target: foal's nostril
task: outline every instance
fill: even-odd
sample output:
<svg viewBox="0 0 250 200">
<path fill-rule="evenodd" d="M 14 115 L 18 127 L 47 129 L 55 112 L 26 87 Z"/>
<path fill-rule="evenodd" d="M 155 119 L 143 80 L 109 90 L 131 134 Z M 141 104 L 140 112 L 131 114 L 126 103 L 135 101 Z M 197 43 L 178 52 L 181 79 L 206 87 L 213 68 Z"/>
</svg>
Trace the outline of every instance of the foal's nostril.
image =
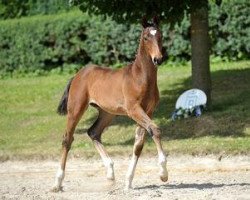
<svg viewBox="0 0 250 200">
<path fill-rule="evenodd" d="M 155 56 L 152 60 L 155 66 L 156 65 L 160 65 L 162 62 L 162 57 L 158 58 L 156 57 Z"/>
<path fill-rule="evenodd" d="M 162 58 L 155 58 L 157 57 L 153 58 L 153 61 L 154 65 L 160 65 L 162 62 Z"/>
<path fill-rule="evenodd" d="M 157 64 L 157 58 L 156 57 L 154 58 L 153 59 L 154 64 Z"/>
<path fill-rule="evenodd" d="M 160 59 L 157 59 L 157 64 L 160 65 L 161 65 L 162 61 L 162 58 L 158 58 Z"/>
</svg>

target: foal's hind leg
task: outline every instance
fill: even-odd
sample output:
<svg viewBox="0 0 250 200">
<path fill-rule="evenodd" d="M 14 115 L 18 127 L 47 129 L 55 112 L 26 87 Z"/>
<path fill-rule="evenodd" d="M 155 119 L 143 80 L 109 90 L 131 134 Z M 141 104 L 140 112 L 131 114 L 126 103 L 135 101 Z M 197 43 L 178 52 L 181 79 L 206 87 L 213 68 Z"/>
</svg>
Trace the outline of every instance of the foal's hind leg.
<svg viewBox="0 0 250 200">
<path fill-rule="evenodd" d="M 105 151 L 104 147 L 101 142 L 101 135 L 103 131 L 111 122 L 114 117 L 114 115 L 110 114 L 99 108 L 99 115 L 97 119 L 93 125 L 92 125 L 88 131 L 88 134 L 92 140 L 95 147 L 99 153 L 103 161 L 104 165 L 107 169 L 107 178 L 111 180 L 115 180 L 113 166 L 113 162 L 106 151 Z"/>
<path fill-rule="evenodd" d="M 67 119 L 67 126 L 65 135 L 63 136 L 62 147 L 62 153 L 61 162 L 58 170 L 56 174 L 55 184 L 52 190 L 53 192 L 57 192 L 61 190 L 62 190 L 62 182 L 64 178 L 65 174 L 65 170 L 67 158 L 68 153 L 71 147 L 71 145 L 74 139 L 73 135 L 74 133 L 75 128 L 81 117 L 83 113 L 86 109 L 88 105 L 87 102 L 87 99 L 85 99 L 86 102 L 80 105 L 76 104 L 72 106 L 71 104 L 71 108 L 68 112 Z"/>
<path fill-rule="evenodd" d="M 126 176 L 126 182 L 125 189 L 130 189 L 132 186 L 132 181 L 133 179 L 136 166 L 144 144 L 145 136 L 145 129 L 139 126 L 136 128 L 135 135 L 135 142 L 134 144 L 133 153 L 128 170 Z"/>
</svg>

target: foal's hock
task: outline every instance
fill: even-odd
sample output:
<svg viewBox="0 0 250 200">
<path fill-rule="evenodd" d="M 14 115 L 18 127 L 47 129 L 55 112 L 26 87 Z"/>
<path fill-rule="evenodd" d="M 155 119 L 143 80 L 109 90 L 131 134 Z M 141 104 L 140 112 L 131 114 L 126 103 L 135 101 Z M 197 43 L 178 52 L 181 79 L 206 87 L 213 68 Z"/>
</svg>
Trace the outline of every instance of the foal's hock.
<svg viewBox="0 0 250 200">
<path fill-rule="evenodd" d="M 162 36 L 159 27 L 158 19 L 154 18 L 152 25 L 143 19 L 143 28 L 140 39 L 140 42 L 135 61 L 131 64 L 117 70 L 113 70 L 109 68 L 93 65 L 83 68 L 69 81 L 58 107 L 58 114 L 67 114 L 67 125 L 62 144 L 62 156 L 60 166 L 56 175 L 55 185 L 52 191 L 59 191 L 62 187 L 62 182 L 65 174 L 65 170 L 67 155 L 73 141 L 73 136 L 75 128 L 84 112 L 86 111 L 89 105 L 93 106 L 98 109 L 99 114 L 97 119 L 87 132 L 89 136 L 92 140 L 95 147 L 99 153 L 107 170 L 107 178 L 113 180 L 115 179 L 113 166 L 113 162 L 104 148 L 101 141 L 101 136 L 103 131 L 111 122 L 116 115 L 125 115 L 133 119 L 138 125 L 135 132 L 135 141 L 133 151 L 133 155 L 126 176 L 126 189 L 131 188 L 133 178 L 137 162 L 143 147 L 146 131 L 150 134 L 156 145 L 159 157 L 160 177 L 162 181 L 167 181 L 168 177 L 166 166 L 166 157 L 162 147 L 160 136 L 160 129 L 155 125 L 151 119 L 152 115 L 159 100 L 159 93 L 157 83 L 157 65 L 161 64 L 162 60 Z"/>
</svg>

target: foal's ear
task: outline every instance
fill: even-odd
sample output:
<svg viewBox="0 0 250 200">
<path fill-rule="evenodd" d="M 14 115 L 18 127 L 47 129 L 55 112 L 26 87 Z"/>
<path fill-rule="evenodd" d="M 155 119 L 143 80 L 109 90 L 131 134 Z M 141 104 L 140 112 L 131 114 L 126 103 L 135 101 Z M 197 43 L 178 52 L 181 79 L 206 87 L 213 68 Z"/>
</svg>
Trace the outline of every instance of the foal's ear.
<svg viewBox="0 0 250 200">
<path fill-rule="evenodd" d="M 149 26 L 149 24 L 147 20 L 146 16 L 143 16 L 141 23 L 143 27 L 144 28 L 150 27 Z"/>
<path fill-rule="evenodd" d="M 159 26 L 160 20 L 158 16 L 156 14 L 153 18 L 153 22 L 155 26 L 156 24 L 157 28 Z"/>
</svg>

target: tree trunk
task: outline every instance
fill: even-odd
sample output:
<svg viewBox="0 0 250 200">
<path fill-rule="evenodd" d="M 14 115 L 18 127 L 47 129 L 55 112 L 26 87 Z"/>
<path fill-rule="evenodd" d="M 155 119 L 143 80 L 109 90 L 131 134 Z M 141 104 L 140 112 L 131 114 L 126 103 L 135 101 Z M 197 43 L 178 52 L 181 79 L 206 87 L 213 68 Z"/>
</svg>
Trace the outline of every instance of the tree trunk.
<svg viewBox="0 0 250 200">
<path fill-rule="evenodd" d="M 207 97 L 207 105 L 209 106 L 211 103 L 211 81 L 209 61 L 209 46 L 208 23 L 208 1 L 204 0 L 202 6 L 192 5 L 191 12 L 191 39 L 192 59 L 191 57 L 192 63 L 192 84 L 194 88 L 197 88 L 202 90 L 206 93 Z"/>
</svg>

